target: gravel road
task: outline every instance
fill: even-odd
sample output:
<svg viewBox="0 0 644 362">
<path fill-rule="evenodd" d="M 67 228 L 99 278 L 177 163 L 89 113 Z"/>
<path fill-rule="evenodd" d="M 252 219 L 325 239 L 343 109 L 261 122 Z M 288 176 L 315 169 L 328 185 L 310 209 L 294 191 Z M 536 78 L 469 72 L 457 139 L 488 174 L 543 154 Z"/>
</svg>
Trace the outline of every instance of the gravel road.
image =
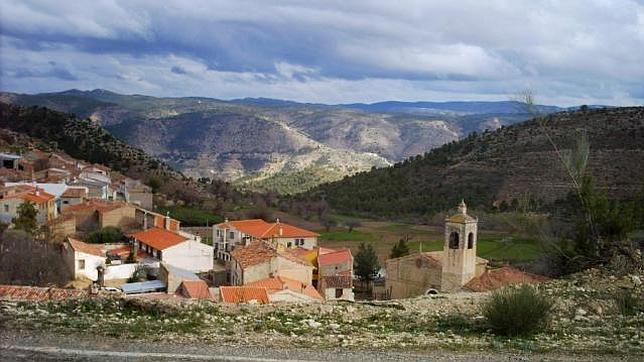
<svg viewBox="0 0 644 362">
<path fill-rule="evenodd" d="M 0 361 L 7 361 L 226 361 L 255 361 L 259 362 L 288 361 L 419 361 L 427 360 L 440 361 L 525 361 L 529 360 L 548 361 L 605 361 L 611 359 L 604 356 L 600 357 L 586 356 L 494 353 L 490 352 L 470 352 L 466 353 L 445 351 L 382 351 L 335 349 L 297 348 L 282 348 L 278 346 L 220 346 L 196 342 L 184 343 L 173 343 L 160 341 L 150 342 L 121 340 L 103 337 L 97 338 L 75 335 L 55 335 L 43 333 L 8 331 L 0 331 Z"/>
</svg>

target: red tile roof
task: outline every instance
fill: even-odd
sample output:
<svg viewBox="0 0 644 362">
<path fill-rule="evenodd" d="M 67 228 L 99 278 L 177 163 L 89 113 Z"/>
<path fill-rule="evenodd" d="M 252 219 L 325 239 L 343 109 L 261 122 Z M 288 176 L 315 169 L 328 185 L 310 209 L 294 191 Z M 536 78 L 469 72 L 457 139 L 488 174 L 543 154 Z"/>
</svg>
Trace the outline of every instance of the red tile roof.
<svg viewBox="0 0 644 362">
<path fill-rule="evenodd" d="M 101 257 L 105 257 L 105 253 L 101 245 L 89 244 L 79 240 L 69 237 L 68 241 L 71 246 L 75 251 L 97 256 Z"/>
<path fill-rule="evenodd" d="M 14 189 L 17 192 L 7 195 L 5 194 L 4 198 L 9 199 L 18 198 L 23 200 L 32 202 L 38 204 L 44 203 L 49 201 L 55 199 L 54 195 L 48 193 L 41 189 L 36 190 L 36 188 L 32 186 L 27 186 L 25 187 L 18 187 Z"/>
<path fill-rule="evenodd" d="M 212 299 L 208 286 L 206 282 L 202 280 L 184 280 L 179 287 L 182 295 L 188 298 L 209 300 Z"/>
<path fill-rule="evenodd" d="M 0 300 L 11 300 L 34 301 L 38 301 L 59 300 L 73 298 L 78 298 L 87 296 L 88 292 L 84 290 L 65 289 L 57 288 L 37 287 L 6 285 L 0 285 Z"/>
<path fill-rule="evenodd" d="M 280 276 L 276 277 L 268 278 L 245 284 L 249 287 L 261 287 L 266 289 L 269 294 L 286 289 L 309 296 L 316 299 L 323 299 L 321 295 L 310 285 L 308 285 L 296 280 Z"/>
<path fill-rule="evenodd" d="M 320 254 L 318 257 L 318 263 L 321 267 L 321 265 L 327 265 L 347 263 L 351 263 L 353 259 L 350 249 L 342 249 L 333 252 L 329 252 L 324 254 Z"/>
<path fill-rule="evenodd" d="M 84 188 L 68 187 L 61 195 L 61 197 L 66 198 L 77 198 L 86 197 L 87 195 L 87 190 Z"/>
<path fill-rule="evenodd" d="M 135 239 L 157 250 L 163 250 L 177 245 L 187 240 L 187 238 L 176 233 L 168 230 L 154 227 L 146 230 L 131 234 Z"/>
<path fill-rule="evenodd" d="M 243 268 L 245 268 L 263 263 L 269 261 L 273 258 L 280 256 L 297 263 L 307 266 L 312 266 L 310 262 L 291 252 L 290 248 L 282 251 L 278 251 L 265 242 L 260 240 L 257 240 L 250 243 L 249 245 L 235 248 L 234 250 L 230 252 L 231 257 Z"/>
<path fill-rule="evenodd" d="M 266 288 L 261 287 L 239 286 L 223 286 L 219 288 L 222 302 L 229 303 L 240 303 L 247 302 L 256 301 L 262 304 L 268 303 L 269 299 L 268 294 Z"/>
<path fill-rule="evenodd" d="M 244 220 L 230 221 L 215 225 L 221 229 L 228 229 L 232 227 L 243 233 L 256 238 L 269 238 L 273 237 L 278 238 L 282 237 L 286 238 L 299 237 L 316 237 L 320 234 L 283 223 L 269 223 L 261 219 L 253 219 L 249 220 Z"/>
<path fill-rule="evenodd" d="M 255 241 L 246 246 L 236 247 L 234 250 L 230 252 L 231 257 L 244 268 L 263 263 L 270 260 L 278 255 L 277 251 L 262 241 Z"/>
</svg>

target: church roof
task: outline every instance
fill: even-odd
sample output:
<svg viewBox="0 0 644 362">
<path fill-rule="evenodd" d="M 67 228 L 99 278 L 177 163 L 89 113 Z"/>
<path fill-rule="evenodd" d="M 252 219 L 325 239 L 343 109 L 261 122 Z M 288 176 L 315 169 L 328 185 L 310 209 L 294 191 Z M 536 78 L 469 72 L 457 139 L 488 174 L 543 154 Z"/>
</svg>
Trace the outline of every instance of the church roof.
<svg viewBox="0 0 644 362">
<path fill-rule="evenodd" d="M 448 222 L 461 223 L 466 223 L 477 222 L 477 219 L 469 215 L 465 214 L 455 214 L 455 215 L 448 217 L 447 220 Z"/>
</svg>

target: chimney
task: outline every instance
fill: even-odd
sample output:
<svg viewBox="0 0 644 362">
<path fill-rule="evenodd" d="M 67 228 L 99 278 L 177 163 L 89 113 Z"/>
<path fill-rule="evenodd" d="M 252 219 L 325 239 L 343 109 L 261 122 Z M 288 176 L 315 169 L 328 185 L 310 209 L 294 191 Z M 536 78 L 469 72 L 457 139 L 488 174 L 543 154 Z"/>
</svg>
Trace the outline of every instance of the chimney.
<svg viewBox="0 0 644 362">
<path fill-rule="evenodd" d="M 40 190 L 38 186 L 36 186 L 35 189 L 35 195 L 38 196 L 40 195 Z"/>
<path fill-rule="evenodd" d="M 165 220 L 164 225 L 165 223 L 165 228 L 166 230 L 170 230 L 170 222 L 169 211 L 166 212 Z"/>
<path fill-rule="evenodd" d="M 279 224 L 280 223 L 280 219 L 278 218 L 276 218 L 276 223 Z"/>
<path fill-rule="evenodd" d="M 279 236 L 283 236 L 283 229 L 280 225 L 279 230 Z"/>
</svg>

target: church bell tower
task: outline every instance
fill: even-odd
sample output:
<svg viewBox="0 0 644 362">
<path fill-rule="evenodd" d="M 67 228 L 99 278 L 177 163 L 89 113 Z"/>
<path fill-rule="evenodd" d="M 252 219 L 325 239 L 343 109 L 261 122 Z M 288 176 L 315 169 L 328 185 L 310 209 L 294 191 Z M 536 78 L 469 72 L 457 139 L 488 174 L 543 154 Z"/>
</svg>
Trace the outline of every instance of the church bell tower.
<svg viewBox="0 0 644 362">
<path fill-rule="evenodd" d="M 458 212 L 446 219 L 445 226 L 445 240 L 442 261 L 441 291 L 446 292 L 451 292 L 460 290 L 464 285 L 474 278 L 476 271 L 476 261 L 477 229 L 478 219 L 467 214 L 467 206 L 463 200 L 458 207 Z"/>
</svg>

